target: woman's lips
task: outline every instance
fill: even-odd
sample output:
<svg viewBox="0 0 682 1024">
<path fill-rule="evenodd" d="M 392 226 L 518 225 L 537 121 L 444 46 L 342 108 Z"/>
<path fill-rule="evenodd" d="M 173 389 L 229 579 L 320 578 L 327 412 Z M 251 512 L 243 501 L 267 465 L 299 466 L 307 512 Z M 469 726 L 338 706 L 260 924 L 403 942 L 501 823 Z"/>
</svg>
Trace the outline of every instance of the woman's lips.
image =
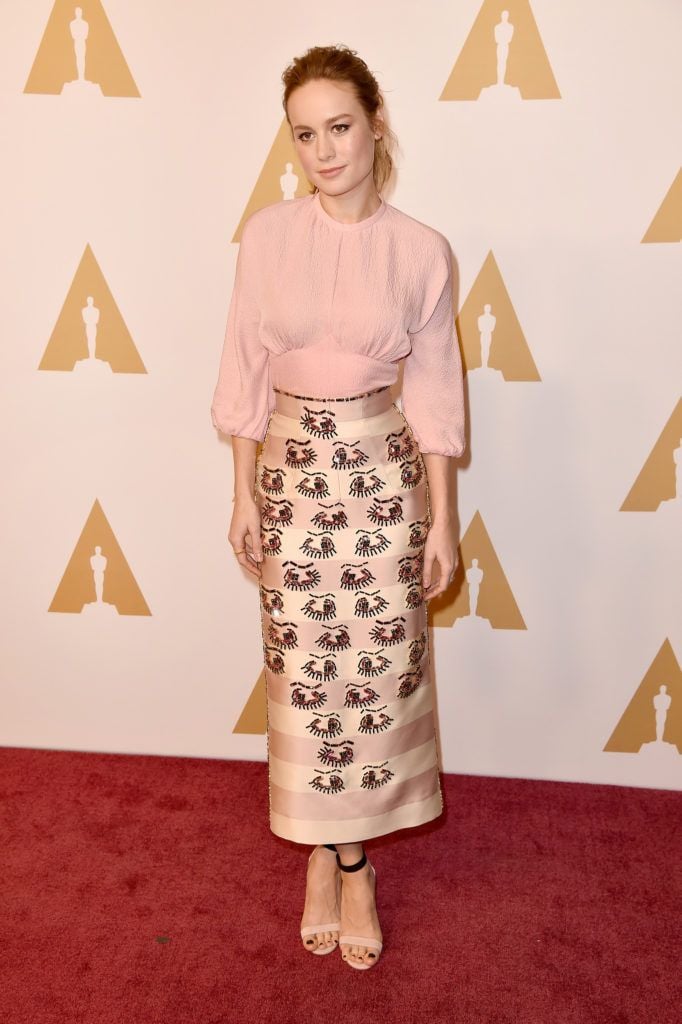
<svg viewBox="0 0 682 1024">
<path fill-rule="evenodd" d="M 341 166 L 337 168 L 332 168 L 324 170 L 319 171 L 319 173 L 326 177 L 332 177 L 341 172 L 345 167 Z"/>
</svg>

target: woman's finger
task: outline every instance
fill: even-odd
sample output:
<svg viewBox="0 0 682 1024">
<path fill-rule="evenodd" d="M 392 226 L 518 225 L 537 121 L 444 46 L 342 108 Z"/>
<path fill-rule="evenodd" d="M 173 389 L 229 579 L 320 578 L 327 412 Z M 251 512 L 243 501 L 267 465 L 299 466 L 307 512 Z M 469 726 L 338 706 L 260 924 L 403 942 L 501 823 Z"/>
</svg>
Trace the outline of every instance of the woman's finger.
<svg viewBox="0 0 682 1024">
<path fill-rule="evenodd" d="M 435 552 L 431 553 L 427 553 L 425 549 L 424 555 L 423 570 L 423 585 L 426 590 L 430 585 L 433 569 L 433 564 L 436 556 Z"/>
<path fill-rule="evenodd" d="M 247 550 L 237 555 L 237 559 L 240 565 L 244 568 L 251 574 L 257 578 L 260 578 L 261 574 L 261 569 L 260 564 L 253 561 L 249 556 Z"/>
<path fill-rule="evenodd" d="M 442 564 L 439 560 L 440 574 L 438 580 L 433 583 L 431 589 L 426 585 L 428 592 L 426 595 L 427 601 L 445 591 L 452 581 L 454 577 L 454 565 L 451 560 L 449 563 L 444 560 Z"/>
<path fill-rule="evenodd" d="M 260 527 L 260 523 L 259 523 L 250 528 L 250 532 L 249 541 L 252 549 L 252 553 L 257 562 L 262 562 L 263 556 L 262 543 Z"/>
<path fill-rule="evenodd" d="M 250 556 L 251 550 L 251 537 L 247 529 L 242 536 L 237 538 L 231 537 L 229 539 L 236 559 L 240 565 L 256 578 L 260 578 L 260 565 L 253 560 Z"/>
</svg>

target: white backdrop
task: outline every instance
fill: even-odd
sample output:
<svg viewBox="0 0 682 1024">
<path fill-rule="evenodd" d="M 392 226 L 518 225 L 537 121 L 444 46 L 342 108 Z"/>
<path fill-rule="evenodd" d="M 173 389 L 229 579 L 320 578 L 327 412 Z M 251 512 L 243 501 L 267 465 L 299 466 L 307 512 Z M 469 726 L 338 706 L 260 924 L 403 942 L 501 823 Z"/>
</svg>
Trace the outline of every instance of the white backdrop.
<svg viewBox="0 0 682 1024">
<path fill-rule="evenodd" d="M 397 179 L 386 200 L 447 235 L 458 270 L 458 326 L 466 366 L 469 450 L 459 464 L 457 493 L 463 570 L 477 557 L 482 579 L 475 605 L 471 572 L 431 608 L 442 768 L 450 772 L 682 788 L 682 638 L 680 264 L 682 189 L 680 171 L 681 5 L 675 0 L 531 0 L 319 5 L 265 2 L 252 9 L 215 0 L 198 9 L 168 0 L 81 2 L 89 36 L 79 77 L 74 3 L 2 3 L 0 81 L 3 144 L 2 231 L 2 623 L 0 743 L 11 746 L 265 759 L 262 652 L 257 586 L 235 563 L 227 541 L 232 491 L 231 444 L 212 427 L 209 410 L 225 328 L 241 224 L 250 210 L 273 200 L 288 151 L 280 95 L 282 69 L 311 44 L 347 43 L 377 74 L 400 145 Z M 496 88 L 494 32 L 504 9 L 515 32 Z M 482 367 L 479 317 L 488 301 L 496 318 L 487 369 Z"/>
</svg>

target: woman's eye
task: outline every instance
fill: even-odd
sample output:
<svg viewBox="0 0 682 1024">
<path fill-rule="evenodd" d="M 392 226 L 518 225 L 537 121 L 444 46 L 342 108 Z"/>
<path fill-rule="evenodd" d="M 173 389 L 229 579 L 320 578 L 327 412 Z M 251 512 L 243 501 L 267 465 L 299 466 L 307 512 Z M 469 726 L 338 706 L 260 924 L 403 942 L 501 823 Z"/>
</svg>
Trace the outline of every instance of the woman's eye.
<svg viewBox="0 0 682 1024">
<path fill-rule="evenodd" d="M 344 131 L 335 133 L 338 134 L 343 134 L 350 126 L 349 124 L 339 123 L 333 126 L 332 130 L 339 128 L 344 129 Z M 305 137 L 311 134 L 310 132 L 301 132 L 298 137 L 299 141 L 308 141 Z"/>
</svg>

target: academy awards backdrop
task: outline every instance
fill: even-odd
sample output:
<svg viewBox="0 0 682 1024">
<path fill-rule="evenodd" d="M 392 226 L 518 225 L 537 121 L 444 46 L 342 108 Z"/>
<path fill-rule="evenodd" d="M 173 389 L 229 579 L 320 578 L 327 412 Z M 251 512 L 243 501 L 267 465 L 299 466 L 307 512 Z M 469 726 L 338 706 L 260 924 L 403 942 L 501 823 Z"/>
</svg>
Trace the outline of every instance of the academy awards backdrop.
<svg viewBox="0 0 682 1024">
<path fill-rule="evenodd" d="M 681 231 L 680 111 L 682 6 L 675 0 L 500 0 L 248 5 L 215 1 L 198 7 L 170 0 L 58 0 L 20 4 L 2 3 L 3 207 L 2 221 L 3 642 L 0 742 L 14 746 L 264 760 L 266 755 L 264 683 L 257 583 L 239 568 L 227 540 L 233 490 L 230 442 L 212 426 L 210 412 L 242 225 L 254 209 L 309 192 L 280 104 L 281 71 L 313 44 L 345 43 L 358 51 L 378 77 L 401 148 L 387 201 L 442 232 L 451 243 L 456 271 L 455 320 L 465 368 L 468 449 L 458 464 L 459 569 L 452 587 L 429 606 L 440 751 L 443 771 L 681 789 L 682 761 L 682 570 Z"/>
</svg>

